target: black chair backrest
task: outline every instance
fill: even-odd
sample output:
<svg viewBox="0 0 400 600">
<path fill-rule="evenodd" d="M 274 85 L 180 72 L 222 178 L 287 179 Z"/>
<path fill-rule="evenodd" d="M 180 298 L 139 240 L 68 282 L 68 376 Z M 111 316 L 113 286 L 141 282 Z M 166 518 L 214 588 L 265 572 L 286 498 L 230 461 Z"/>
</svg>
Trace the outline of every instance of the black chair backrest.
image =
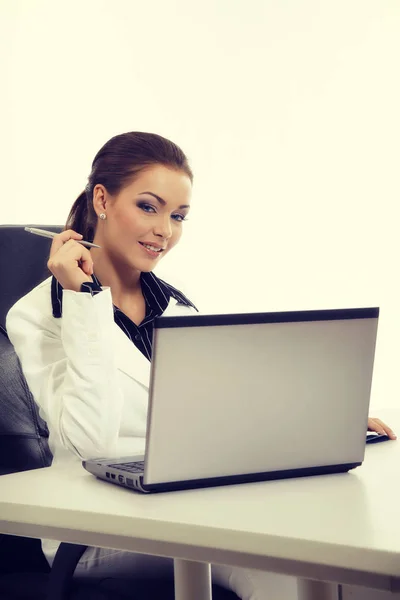
<svg viewBox="0 0 400 600">
<path fill-rule="evenodd" d="M 51 243 L 50 239 L 37 236 L 24 231 L 24 225 L 0 225 L 0 326 L 5 328 L 5 319 L 8 311 L 14 303 L 50 275 L 47 266 L 47 262 Z M 28 226 L 60 232 L 63 227 L 47 225 L 26 225 Z"/>
<path fill-rule="evenodd" d="M 53 460 L 48 444 L 48 430 L 46 424 L 40 417 L 20 366 L 18 358 L 11 343 L 6 336 L 5 327 L 6 314 L 14 303 L 50 275 L 47 266 L 48 257 L 51 240 L 33 235 L 24 231 L 24 226 L 0 226 L 0 475 L 49 466 Z M 48 572 L 49 566 L 42 552 L 39 540 L 0 534 L 0 574 L 15 572 Z M 61 226 L 38 226 L 40 228 L 60 232 Z"/>
<path fill-rule="evenodd" d="M 30 392 L 20 366 L 19 360 L 5 332 L 0 329 L 0 475 L 2 474 L 49 466 L 53 458 L 47 443 L 48 431 L 46 424 L 39 416 L 36 405 Z M 24 226 L 0 226 L 0 324 L 4 329 L 6 313 L 17 300 L 50 275 L 46 266 L 51 240 L 33 235 L 24 231 Z M 42 226 L 38 228 L 60 231 L 62 227 Z"/>
</svg>

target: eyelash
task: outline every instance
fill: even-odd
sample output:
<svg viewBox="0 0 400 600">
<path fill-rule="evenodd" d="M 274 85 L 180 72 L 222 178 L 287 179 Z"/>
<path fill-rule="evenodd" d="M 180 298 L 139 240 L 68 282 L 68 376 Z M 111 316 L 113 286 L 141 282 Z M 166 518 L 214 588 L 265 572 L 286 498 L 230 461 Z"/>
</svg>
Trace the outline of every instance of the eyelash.
<svg viewBox="0 0 400 600">
<path fill-rule="evenodd" d="M 152 210 L 153 211 L 156 212 L 156 210 L 154 206 L 150 204 L 141 202 L 141 203 L 138 204 L 139 208 L 140 208 L 146 212 L 151 212 L 151 211 L 147 211 L 146 208 L 151 208 Z M 174 219 L 175 221 L 180 223 L 181 222 L 189 220 L 186 217 L 182 215 L 172 215 L 180 217 L 180 219 Z"/>
</svg>

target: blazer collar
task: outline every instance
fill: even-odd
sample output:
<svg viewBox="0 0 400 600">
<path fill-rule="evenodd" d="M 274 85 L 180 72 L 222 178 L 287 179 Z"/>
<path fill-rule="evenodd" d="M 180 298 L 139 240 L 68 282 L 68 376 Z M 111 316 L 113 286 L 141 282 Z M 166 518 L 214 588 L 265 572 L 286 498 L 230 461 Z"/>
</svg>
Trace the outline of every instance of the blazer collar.
<svg viewBox="0 0 400 600">
<path fill-rule="evenodd" d="M 133 379 L 135 380 L 147 389 L 149 387 L 151 366 L 150 362 L 127 336 L 119 326 L 114 322 L 114 340 L 116 352 L 115 358 L 117 368 Z"/>
<path fill-rule="evenodd" d="M 145 387 L 149 386 L 151 366 L 149 361 L 128 337 L 118 324 L 114 322 L 114 338 L 116 355 L 115 356 L 117 368 Z M 153 317 L 162 314 L 166 316 L 175 316 L 194 313 L 198 309 L 183 294 L 151 273 L 142 273 L 144 286 L 147 293 L 157 299 L 157 308 Z M 62 288 L 56 278 L 52 276 L 51 287 L 51 298 L 54 318 L 62 317 Z M 101 284 L 96 278 L 94 284 L 94 293 L 101 293 Z"/>
<path fill-rule="evenodd" d="M 118 369 L 139 383 L 147 389 L 149 387 L 151 367 L 151 363 L 129 339 L 120 327 L 115 322 L 114 327 L 114 337 L 116 352 L 116 365 Z M 192 314 L 196 311 L 190 307 L 178 303 L 176 299 L 171 297 L 168 305 L 163 314 L 165 316 L 175 316 Z"/>
</svg>

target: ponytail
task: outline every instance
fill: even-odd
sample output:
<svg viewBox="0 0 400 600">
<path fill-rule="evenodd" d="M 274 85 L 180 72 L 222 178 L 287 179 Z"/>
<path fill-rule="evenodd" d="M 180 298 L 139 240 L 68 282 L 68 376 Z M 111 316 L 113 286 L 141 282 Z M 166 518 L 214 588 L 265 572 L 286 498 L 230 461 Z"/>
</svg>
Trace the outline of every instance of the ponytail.
<svg viewBox="0 0 400 600">
<path fill-rule="evenodd" d="M 66 222 L 65 229 L 71 229 L 82 234 L 84 240 L 91 242 L 93 241 L 95 230 L 94 210 L 92 206 L 88 207 L 88 196 L 86 190 L 84 190 L 75 201 L 71 209 Z"/>
</svg>

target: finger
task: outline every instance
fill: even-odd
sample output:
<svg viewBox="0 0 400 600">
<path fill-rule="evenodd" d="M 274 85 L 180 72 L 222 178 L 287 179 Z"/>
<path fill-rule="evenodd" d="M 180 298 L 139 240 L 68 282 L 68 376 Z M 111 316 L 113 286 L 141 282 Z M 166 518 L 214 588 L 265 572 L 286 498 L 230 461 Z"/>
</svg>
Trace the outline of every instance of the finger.
<svg viewBox="0 0 400 600">
<path fill-rule="evenodd" d="M 382 435 L 387 435 L 391 439 L 397 439 L 397 437 L 391 429 L 379 419 L 373 418 L 369 418 L 368 421 L 368 429 Z"/>
<path fill-rule="evenodd" d="M 79 267 L 83 270 L 85 274 L 89 275 L 93 275 L 93 261 L 92 256 L 89 250 L 74 240 L 70 240 L 66 242 L 59 252 L 60 256 L 64 259 L 71 262 L 76 261 Z"/>
<path fill-rule="evenodd" d="M 56 253 L 50 256 L 47 265 L 49 269 L 53 273 L 59 269 L 63 270 L 74 265 L 78 266 L 88 275 L 93 274 L 93 261 L 89 250 L 80 244 L 74 239 L 70 239 L 61 246 Z"/>
<path fill-rule="evenodd" d="M 79 265 L 82 270 L 88 275 L 93 275 L 94 270 L 93 269 L 93 261 L 91 257 L 90 252 L 88 252 L 89 257 L 84 257 L 79 261 Z"/>
<path fill-rule="evenodd" d="M 391 428 L 378 418 L 373 418 L 374 421 L 380 429 L 381 430 L 382 430 L 384 434 L 388 435 L 390 439 L 397 439 L 396 435 Z"/>
<path fill-rule="evenodd" d="M 376 432 L 376 433 L 384 435 L 385 433 L 384 428 L 375 421 L 377 420 L 373 418 L 369 418 L 368 421 L 368 430 Z"/>
<path fill-rule="evenodd" d="M 68 241 L 72 239 L 75 240 L 81 240 L 83 236 L 73 230 L 69 229 L 58 234 L 54 237 L 50 250 L 50 258 Z"/>
</svg>

